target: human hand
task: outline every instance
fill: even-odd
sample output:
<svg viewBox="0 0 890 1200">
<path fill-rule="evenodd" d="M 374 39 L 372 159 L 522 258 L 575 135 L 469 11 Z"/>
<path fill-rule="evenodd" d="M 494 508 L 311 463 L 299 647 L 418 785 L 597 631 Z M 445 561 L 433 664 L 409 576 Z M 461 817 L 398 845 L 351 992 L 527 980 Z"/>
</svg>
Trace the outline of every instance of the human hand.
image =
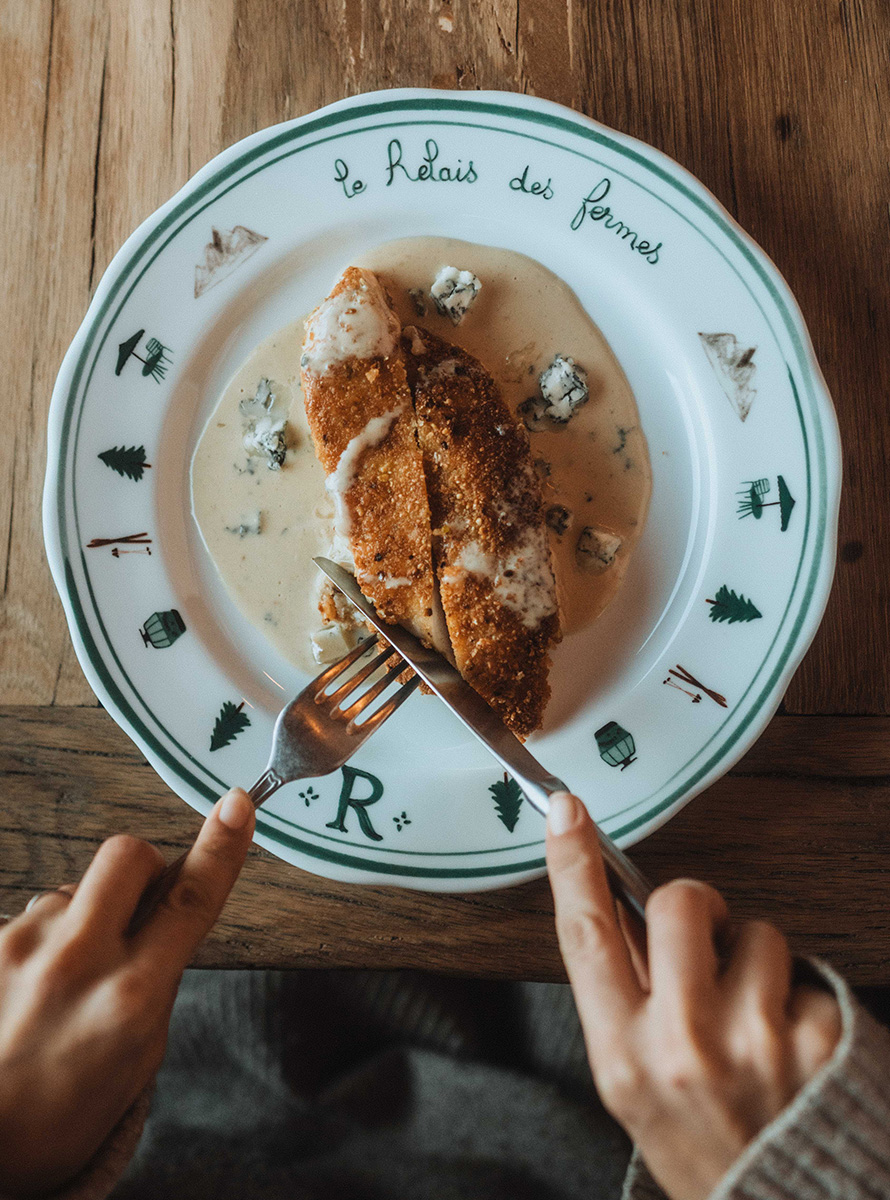
<svg viewBox="0 0 890 1200">
<path fill-rule="evenodd" d="M 693 880 L 677 880 L 655 890 L 647 906 L 647 937 L 636 931 L 610 893 L 593 823 L 576 797 L 552 797 L 547 836 L 547 859 L 555 905 L 558 938 L 582 1024 L 589 1061 L 602 1102 L 633 1138 L 654 1178 L 672 1200 L 704 1200 L 755 1135 L 773 1119 L 834 1052 L 841 1033 L 840 1010 L 833 996 L 817 987 L 793 986 L 791 957 L 784 936 L 766 922 L 731 923 L 724 900 L 713 888 Z"/>
<path fill-rule="evenodd" d="M 171 892 L 134 937 L 126 932 L 142 892 L 164 867 L 163 855 L 149 843 L 121 834 L 103 843 L 79 884 L 42 894 L 18 917 L 0 929 L 0 1192 L 25 1197 L 45 1193 L 69 1181 L 83 1169 L 156 1072 L 164 1055 L 170 1015 L 182 972 L 216 920 L 244 862 L 254 827 L 254 807 L 244 792 L 236 788 L 221 799 L 206 820 Z"/>
</svg>

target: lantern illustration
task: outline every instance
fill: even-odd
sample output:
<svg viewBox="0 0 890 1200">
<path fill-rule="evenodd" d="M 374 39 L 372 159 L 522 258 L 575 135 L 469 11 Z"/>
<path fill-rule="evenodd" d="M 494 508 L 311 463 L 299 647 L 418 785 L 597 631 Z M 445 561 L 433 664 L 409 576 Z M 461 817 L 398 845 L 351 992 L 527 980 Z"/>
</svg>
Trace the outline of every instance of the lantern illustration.
<svg viewBox="0 0 890 1200">
<path fill-rule="evenodd" d="M 601 758 L 609 765 L 613 767 L 620 767 L 622 771 L 635 760 L 636 750 L 633 736 L 616 722 L 611 721 L 596 731 L 595 736 Z"/>
<path fill-rule="evenodd" d="M 151 645 L 158 649 L 170 647 L 185 632 L 186 627 L 182 617 L 176 609 L 154 613 L 148 618 L 140 632 L 145 646 Z"/>
</svg>

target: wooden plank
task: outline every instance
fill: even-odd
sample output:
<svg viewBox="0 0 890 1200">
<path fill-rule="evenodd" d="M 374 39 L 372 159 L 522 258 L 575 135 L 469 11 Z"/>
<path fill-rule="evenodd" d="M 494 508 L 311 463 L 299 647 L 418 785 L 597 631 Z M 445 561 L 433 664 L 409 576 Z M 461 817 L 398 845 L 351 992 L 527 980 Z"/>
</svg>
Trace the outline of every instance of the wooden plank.
<svg viewBox="0 0 890 1200">
<path fill-rule="evenodd" d="M 490 0 L 477 4 L 432 0 L 328 1 L 307 5 L 298 0 L 237 0 L 234 36 L 227 63 L 223 139 L 226 145 L 272 123 L 298 116 L 349 95 L 381 88 L 413 86 L 469 89 L 492 88 L 521 89 L 516 39 L 518 0 Z M 543 14 L 551 7 L 564 9 L 564 4 L 541 5 Z"/>
<path fill-rule="evenodd" d="M 633 851 L 633 857 L 656 882 L 683 874 L 708 879 L 726 893 L 735 914 L 772 919 L 789 935 L 797 952 L 824 954 L 858 984 L 878 985 L 890 983 L 890 921 L 886 909 L 886 865 L 890 848 L 890 720 L 824 719 L 816 739 L 831 750 L 807 749 L 804 731 L 811 719 L 779 717 L 750 758 Z M 497 978 L 562 978 L 552 924 L 552 908 L 546 881 L 499 891 L 460 896 L 437 896 L 395 888 L 338 884 L 306 874 L 255 848 L 220 922 L 195 961 L 202 966 L 325 966 L 424 967 L 439 971 Z M 0 769 L 8 782 L 0 827 L 0 913 L 18 913 L 33 892 L 80 876 L 102 838 L 122 829 L 155 842 L 173 859 L 195 834 L 199 818 L 166 788 L 106 713 L 95 709 L 45 709 L 33 707 L 0 709 Z M 798 760 L 810 775 L 765 775 L 782 755 L 788 767 Z"/>
<path fill-rule="evenodd" d="M 171 0 L 170 10 L 171 30 L 170 41 L 172 61 L 171 126 L 173 167 L 177 188 L 226 146 L 222 126 L 226 102 L 226 78 L 228 58 L 238 44 L 235 26 L 235 0 Z"/>
<path fill-rule="evenodd" d="M 758 741 L 733 770 L 734 776 L 747 774 L 859 780 L 874 779 L 890 780 L 890 718 L 883 716 L 842 717 L 814 715 L 783 715 L 775 717 Z"/>
<path fill-rule="evenodd" d="M 890 702 L 890 508 L 885 501 L 890 485 L 886 396 L 890 387 L 890 362 L 882 350 L 890 330 L 890 274 L 887 270 L 888 196 L 886 177 L 887 113 L 890 109 L 890 75 L 886 68 L 890 29 L 890 11 L 876 0 L 752 3 L 748 0 L 710 0 L 692 5 L 676 0 L 609 0 L 576 7 L 576 37 L 590 71 L 579 92 L 584 112 L 665 151 L 698 176 L 771 256 L 799 299 L 839 415 L 844 446 L 845 485 L 837 579 L 824 625 L 788 691 L 786 707 L 793 712 L 886 713 Z"/>
<path fill-rule="evenodd" d="M 1 44 L 9 59 L 0 76 L 4 161 L 9 168 L 0 197 L 0 228 L 17 232 L 0 240 L 0 261 L 6 286 L 0 299 L 8 348 L 2 410 L 15 435 L 0 442 L 0 570 L 4 579 L 4 602 L 0 625 L 0 701 L 83 705 L 96 703 L 74 655 L 41 548 L 40 503 L 44 470 L 44 432 L 50 394 L 61 359 L 86 311 L 91 294 L 112 256 L 132 230 L 219 150 L 227 49 L 232 36 L 225 2 L 177 4 L 161 0 L 125 6 L 90 0 L 52 4 L 47 0 L 35 6 L 7 5 L 16 28 Z"/>
<path fill-rule="evenodd" d="M 27 680 L 17 699 L 28 699 L 28 684 L 35 680 L 31 665 L 44 634 L 45 614 L 29 606 L 24 585 L 42 566 L 39 495 L 43 472 L 41 411 L 33 411 L 35 359 L 40 350 L 40 328 L 33 277 L 35 252 L 39 239 L 39 206 L 43 168 L 42 143 L 46 114 L 53 16 L 51 0 L 42 0 L 31 5 L 8 5 L 0 27 L 0 142 L 3 165 L 3 185 L 0 189 L 0 327 L 3 331 L 3 437 L 0 441 L 0 583 L 3 587 L 0 614 L 0 675 L 5 681 L 8 671 Z M 36 670 L 41 696 L 51 693 L 55 663 Z"/>
<path fill-rule="evenodd" d="M 18 219 L 33 223 L 33 238 L 15 244 L 16 262 L 7 294 L 30 331 L 23 353 L 29 374 L 23 386 L 5 388 L 1 404 L 4 420 L 18 426 L 16 439 L 0 443 L 0 461 L 14 463 L 14 484 L 8 492 L 0 482 L 0 507 L 13 515 L 0 644 L 0 696 L 5 702 L 95 703 L 76 661 L 42 550 L 41 499 L 43 485 L 46 415 L 58 366 L 84 314 L 95 282 L 96 179 L 100 154 L 106 71 L 107 26 L 103 0 L 81 0 L 74 4 L 52 3 L 46 10 L 47 51 L 42 73 L 45 77 L 39 126 L 17 123 L 5 144 L 26 150 L 33 164 L 33 195 L 20 198 L 16 220 L 2 223 L 5 231 L 18 227 Z M 4 88 L 22 75 L 17 61 L 0 74 Z M 30 24 L 37 7 L 6 5 Z"/>
</svg>

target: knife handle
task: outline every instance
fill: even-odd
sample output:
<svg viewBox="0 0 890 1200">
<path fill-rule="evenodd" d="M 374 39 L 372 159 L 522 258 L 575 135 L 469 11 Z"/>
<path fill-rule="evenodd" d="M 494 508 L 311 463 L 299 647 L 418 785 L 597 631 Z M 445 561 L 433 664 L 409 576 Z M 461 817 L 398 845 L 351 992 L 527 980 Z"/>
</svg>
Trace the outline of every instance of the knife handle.
<svg viewBox="0 0 890 1200">
<path fill-rule="evenodd" d="M 613 891 L 645 927 L 645 905 L 653 889 L 648 879 L 617 846 L 614 841 L 595 824 L 597 834 L 608 878 Z M 545 817 L 549 809 L 549 798 L 555 791 L 571 791 L 560 779 L 550 775 L 543 774 L 537 779 L 516 776 L 514 768 L 514 776 L 532 806 Z"/>
</svg>

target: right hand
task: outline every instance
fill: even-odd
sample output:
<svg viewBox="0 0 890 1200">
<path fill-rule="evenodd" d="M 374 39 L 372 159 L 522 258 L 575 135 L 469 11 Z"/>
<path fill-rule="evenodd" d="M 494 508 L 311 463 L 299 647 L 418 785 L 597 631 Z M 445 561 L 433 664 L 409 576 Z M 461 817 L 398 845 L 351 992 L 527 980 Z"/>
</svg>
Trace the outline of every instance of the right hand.
<svg viewBox="0 0 890 1200">
<path fill-rule="evenodd" d="M 254 827 L 254 807 L 245 793 L 236 788 L 220 800 L 206 820 L 172 891 L 135 936 L 126 932 L 141 894 L 165 866 L 160 852 L 145 841 L 122 835 L 109 839 L 99 849 L 80 883 L 42 894 L 23 914 L 0 929 L 0 1192 L 25 1198 L 58 1189 L 82 1170 L 157 1071 L 165 1050 L 169 1019 L 182 972 L 216 920 L 244 862 Z"/>
<path fill-rule="evenodd" d="M 705 1200 L 745 1147 L 773 1119 L 832 1056 L 841 1035 L 840 1009 L 833 995 L 817 987 L 792 986 L 792 961 L 785 938 L 767 922 L 731 923 L 724 900 L 713 888 L 693 880 L 677 880 L 654 891 L 647 905 L 647 939 L 636 937 L 626 915 L 620 919 L 606 877 L 594 825 L 579 799 L 563 794 L 551 799 L 547 838 L 547 860 L 555 902 L 557 933 L 582 1024 L 589 1061 L 603 1104 L 627 1130 L 655 1179 L 672 1200 Z"/>
</svg>

